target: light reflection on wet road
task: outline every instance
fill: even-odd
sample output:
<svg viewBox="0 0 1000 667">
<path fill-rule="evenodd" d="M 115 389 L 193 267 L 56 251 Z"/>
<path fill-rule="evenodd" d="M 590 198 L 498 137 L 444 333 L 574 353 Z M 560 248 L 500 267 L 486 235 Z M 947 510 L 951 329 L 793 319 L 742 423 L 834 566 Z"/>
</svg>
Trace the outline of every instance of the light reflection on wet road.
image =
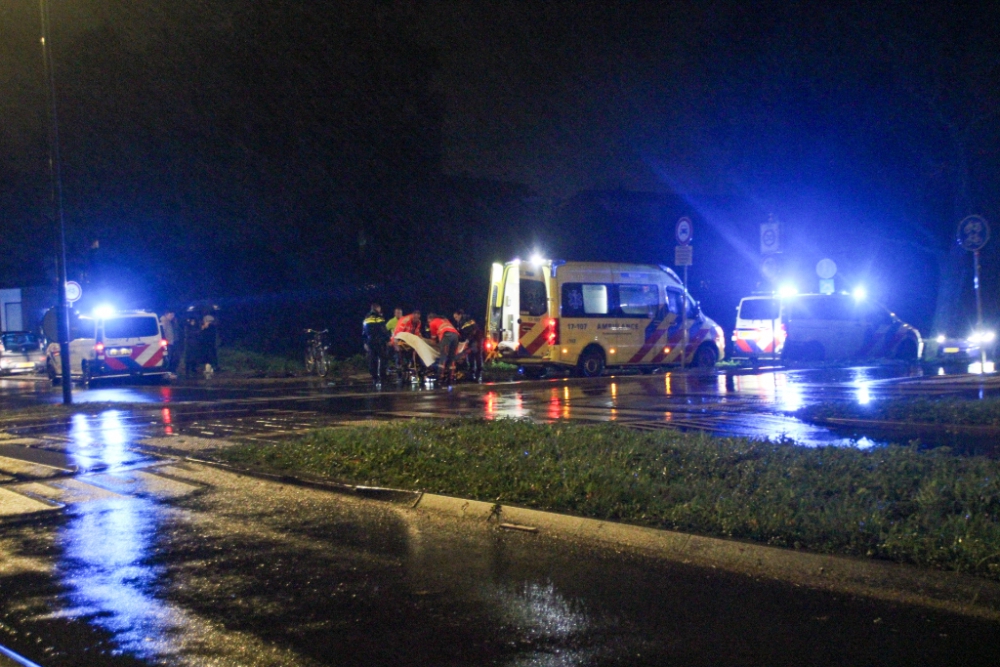
<svg viewBox="0 0 1000 667">
<path fill-rule="evenodd" d="M 792 412 L 820 401 L 842 401 L 868 405 L 887 397 L 917 395 L 973 395 L 1000 391 L 1000 380 L 995 376 L 922 376 L 919 369 L 891 365 L 858 368 L 702 373 L 668 373 L 664 375 L 611 377 L 590 380 L 560 379 L 533 382 L 459 386 L 451 390 L 391 386 L 377 392 L 365 385 L 331 386 L 318 380 L 224 381 L 172 386 L 106 386 L 76 392 L 77 403 L 128 402 L 133 409 L 125 419 L 130 425 L 157 430 L 157 434 L 184 434 L 208 437 L 279 436 L 329 424 L 368 419 L 429 418 L 451 417 L 526 418 L 538 421 L 573 420 L 587 422 L 614 421 L 640 429 L 674 428 L 759 438 L 790 439 L 807 446 L 835 444 L 867 447 L 876 444 L 869 439 L 851 440 L 796 418 Z M 0 407 L 40 401 L 37 386 L 20 394 L 10 386 L 0 392 Z M 21 433 L 52 426 L 52 421 L 21 426 Z M 45 401 L 57 400 L 58 390 L 44 397 Z"/>
<path fill-rule="evenodd" d="M 141 658 L 161 650 L 168 644 L 168 631 L 175 629 L 169 609 L 151 593 L 163 573 L 146 562 L 161 527 L 163 512 L 152 499 L 134 495 L 119 495 L 101 481 L 127 478 L 128 472 L 153 460 L 136 453 L 119 411 L 109 410 L 95 416 L 79 414 L 73 415 L 66 454 L 81 471 L 102 471 L 99 477 L 81 478 L 95 490 L 87 502 L 73 503 L 70 519 L 60 530 L 57 542 L 63 549 L 59 570 L 67 587 L 68 607 L 61 612 L 66 618 L 86 618 L 112 635 L 121 651 Z"/>
</svg>

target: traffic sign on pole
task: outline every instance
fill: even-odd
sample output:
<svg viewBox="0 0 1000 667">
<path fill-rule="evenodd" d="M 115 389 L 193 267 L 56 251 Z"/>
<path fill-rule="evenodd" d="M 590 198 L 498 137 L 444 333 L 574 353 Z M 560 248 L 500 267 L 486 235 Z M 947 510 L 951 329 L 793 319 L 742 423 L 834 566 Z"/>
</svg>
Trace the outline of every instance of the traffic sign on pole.
<svg viewBox="0 0 1000 667">
<path fill-rule="evenodd" d="M 779 223 L 775 222 L 761 223 L 760 230 L 760 242 L 761 254 L 765 255 L 776 254 L 780 251 Z"/>
<path fill-rule="evenodd" d="M 68 303 L 73 303 L 79 300 L 82 296 L 82 288 L 79 283 L 72 281 L 67 281 L 65 284 L 66 299 Z"/>
<path fill-rule="evenodd" d="M 957 237 L 958 243 L 965 249 L 973 253 L 974 261 L 974 288 L 976 300 L 977 316 L 977 334 L 981 335 L 983 330 L 982 305 L 980 291 L 980 251 L 986 244 L 990 237 L 990 227 L 987 221 L 979 215 L 969 215 L 958 224 Z M 986 364 L 985 345 L 980 345 L 980 372 L 985 373 Z"/>
<path fill-rule="evenodd" d="M 978 215 L 970 215 L 962 220 L 958 226 L 958 231 L 957 235 L 959 244 L 966 250 L 975 252 L 981 250 L 986 244 L 990 237 L 990 229 L 989 225 L 985 219 Z"/>
<path fill-rule="evenodd" d="M 675 247 L 675 266 L 691 266 L 693 263 L 693 247 L 689 245 L 680 245 Z"/>
<path fill-rule="evenodd" d="M 816 270 L 817 275 L 822 279 L 827 280 L 833 278 L 837 271 L 837 267 L 834 261 L 828 258 L 824 258 L 817 263 Z"/>
<path fill-rule="evenodd" d="M 676 223 L 675 232 L 676 239 L 679 244 L 683 246 L 687 246 L 693 238 L 693 225 L 691 219 L 685 216 L 680 218 Z"/>
</svg>

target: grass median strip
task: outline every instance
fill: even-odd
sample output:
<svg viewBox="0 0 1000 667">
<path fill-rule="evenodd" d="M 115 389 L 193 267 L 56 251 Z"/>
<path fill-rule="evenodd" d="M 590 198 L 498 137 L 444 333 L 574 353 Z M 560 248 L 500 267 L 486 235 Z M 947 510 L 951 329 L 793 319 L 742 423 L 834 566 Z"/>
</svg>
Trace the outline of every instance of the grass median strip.
<svg viewBox="0 0 1000 667">
<path fill-rule="evenodd" d="M 275 471 L 317 474 L 348 483 L 385 486 L 438 493 L 715 536 L 731 537 L 825 553 L 865 556 L 971 573 L 1000 581 L 1000 462 L 982 457 L 957 457 L 945 451 L 920 451 L 913 447 L 891 446 L 866 450 L 842 447 L 802 448 L 795 445 L 667 431 L 637 432 L 615 425 L 536 424 L 515 420 L 430 422 L 416 421 L 374 427 L 321 430 L 292 441 L 237 446 L 218 453 L 223 460 Z"/>
<path fill-rule="evenodd" d="M 803 408 L 796 413 L 800 418 L 811 421 L 820 421 L 833 418 L 867 420 L 875 420 L 921 424 L 974 426 L 993 426 L 1000 429 L 1000 398 L 988 398 L 980 400 L 949 398 L 939 399 L 910 398 L 872 402 L 867 404 L 857 404 L 842 402 L 821 403 Z"/>
</svg>

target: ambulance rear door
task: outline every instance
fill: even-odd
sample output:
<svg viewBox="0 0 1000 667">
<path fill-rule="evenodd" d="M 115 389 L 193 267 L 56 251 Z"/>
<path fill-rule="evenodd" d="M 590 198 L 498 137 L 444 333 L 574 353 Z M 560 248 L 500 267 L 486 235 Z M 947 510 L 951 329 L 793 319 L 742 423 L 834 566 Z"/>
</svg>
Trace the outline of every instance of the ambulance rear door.
<svg viewBox="0 0 1000 667">
<path fill-rule="evenodd" d="M 487 345 L 494 344 L 502 340 L 503 321 L 502 312 L 504 297 L 504 265 L 499 263 L 493 263 L 491 273 L 486 312 L 484 323 L 488 340 Z"/>
<path fill-rule="evenodd" d="M 518 286 L 518 298 L 519 306 L 517 322 L 519 347 L 518 356 L 541 357 L 547 342 L 547 331 L 549 319 L 549 276 L 550 270 L 548 266 L 521 262 L 519 269 Z"/>
<path fill-rule="evenodd" d="M 500 289 L 501 301 L 499 309 L 499 329 L 500 333 L 499 346 L 505 349 L 516 349 L 518 342 L 517 332 L 520 309 L 520 295 L 519 262 L 511 262 L 504 265 Z"/>
</svg>

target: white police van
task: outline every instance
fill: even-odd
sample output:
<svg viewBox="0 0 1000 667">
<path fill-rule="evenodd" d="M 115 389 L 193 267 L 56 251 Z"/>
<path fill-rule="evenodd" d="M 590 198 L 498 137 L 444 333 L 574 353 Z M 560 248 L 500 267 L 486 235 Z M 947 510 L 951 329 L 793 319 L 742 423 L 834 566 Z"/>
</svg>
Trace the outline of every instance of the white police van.
<svg viewBox="0 0 1000 667">
<path fill-rule="evenodd" d="M 923 341 L 917 329 L 903 321 L 883 306 L 866 299 L 842 293 L 838 294 L 802 294 L 782 300 L 781 316 L 785 330 L 785 336 L 782 359 L 812 361 L 858 359 L 891 358 L 915 362 L 921 358 Z"/>
<path fill-rule="evenodd" d="M 79 316 L 71 321 L 70 368 L 72 377 L 88 384 L 95 378 L 157 376 L 166 377 L 170 374 L 167 359 L 167 343 L 162 334 L 158 317 L 155 313 L 143 311 L 125 311 L 99 317 Z M 51 343 L 47 350 L 47 373 L 54 383 L 62 376 L 59 343 Z"/>
</svg>

